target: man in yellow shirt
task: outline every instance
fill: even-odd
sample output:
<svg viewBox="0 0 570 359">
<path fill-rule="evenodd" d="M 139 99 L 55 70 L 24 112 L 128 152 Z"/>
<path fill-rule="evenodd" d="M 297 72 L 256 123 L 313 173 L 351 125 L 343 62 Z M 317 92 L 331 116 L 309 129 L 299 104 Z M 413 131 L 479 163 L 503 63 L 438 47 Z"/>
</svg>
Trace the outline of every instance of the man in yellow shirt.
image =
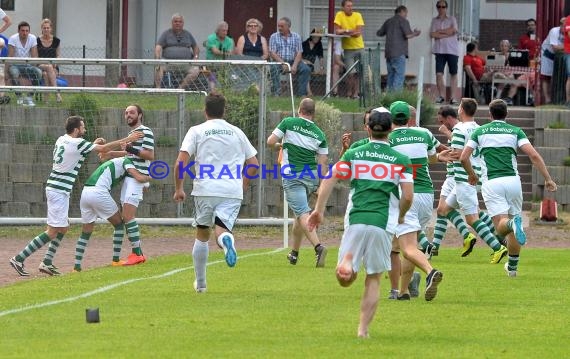
<svg viewBox="0 0 570 359">
<path fill-rule="evenodd" d="M 360 60 L 364 47 L 364 43 L 362 35 L 364 21 L 361 14 L 352 10 L 353 4 L 353 0 L 343 0 L 341 3 L 342 10 L 336 14 L 334 21 L 335 34 L 348 36 L 342 39 L 342 45 L 344 53 L 344 64 L 347 69 L 354 64 L 355 60 Z M 347 78 L 347 91 L 348 97 L 355 98 L 359 98 L 359 79 L 358 74 L 355 70 Z"/>
</svg>

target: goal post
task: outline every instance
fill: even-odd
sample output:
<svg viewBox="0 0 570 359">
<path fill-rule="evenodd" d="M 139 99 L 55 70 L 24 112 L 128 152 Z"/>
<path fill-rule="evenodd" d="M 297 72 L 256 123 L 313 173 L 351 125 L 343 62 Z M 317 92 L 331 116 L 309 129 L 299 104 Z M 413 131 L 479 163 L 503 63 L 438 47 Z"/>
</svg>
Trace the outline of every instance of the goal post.
<svg viewBox="0 0 570 359">
<path fill-rule="evenodd" d="M 0 153 L 0 183 L 4 189 L 0 193 L 0 211 L 0 218 L 44 218 L 46 210 L 43 188 L 51 167 L 51 152 L 56 139 L 65 132 L 64 121 L 69 115 L 76 114 L 85 117 L 87 130 L 86 139 L 103 137 L 109 140 L 125 137 L 129 130 L 123 119 L 124 108 L 133 103 L 140 104 L 145 114 L 145 124 L 154 131 L 155 139 L 156 160 L 173 166 L 180 145 L 189 127 L 201 123 L 203 119 L 204 96 L 212 89 L 220 91 L 228 100 L 226 119 L 243 130 L 257 150 L 260 165 L 276 163 L 275 153 L 266 150 L 266 139 L 276 125 L 275 117 L 268 114 L 268 99 L 273 99 L 274 81 L 271 74 L 278 73 L 281 95 L 291 100 L 291 115 L 295 113 L 292 78 L 289 64 L 272 63 L 256 60 L 198 60 L 80 59 L 71 58 L 41 59 L 0 58 L 0 64 L 20 64 L 35 65 L 48 63 L 58 66 L 66 86 L 28 86 L 29 80 L 21 77 L 20 86 L 8 86 L 0 88 L 12 100 L 0 106 Z M 245 195 L 240 218 L 252 220 L 268 217 L 281 217 L 284 228 L 284 245 L 287 241 L 288 211 L 278 178 L 265 180 L 260 178 L 252 182 L 251 191 Z M 154 180 L 139 209 L 138 216 L 155 219 L 182 219 L 192 214 L 188 204 L 177 207 L 172 198 L 174 185 L 173 172 L 163 179 Z M 97 167 L 97 156 L 91 154 L 81 170 L 70 201 L 70 217 L 80 217 L 79 200 L 84 179 Z M 161 82 L 159 88 L 155 87 L 157 68 L 164 70 L 159 80 L 168 79 L 169 70 L 176 77 L 175 69 L 197 68 L 197 76 L 191 75 L 184 88 L 180 89 L 172 84 Z M 31 96 L 35 106 L 19 104 L 18 99 Z M 284 75 L 270 68 L 285 65 L 290 70 Z M 185 181 L 186 193 L 191 193 L 191 181 Z M 55 93 L 62 94 L 62 103 L 56 101 Z M 169 79 L 180 85 L 185 78 Z"/>
</svg>

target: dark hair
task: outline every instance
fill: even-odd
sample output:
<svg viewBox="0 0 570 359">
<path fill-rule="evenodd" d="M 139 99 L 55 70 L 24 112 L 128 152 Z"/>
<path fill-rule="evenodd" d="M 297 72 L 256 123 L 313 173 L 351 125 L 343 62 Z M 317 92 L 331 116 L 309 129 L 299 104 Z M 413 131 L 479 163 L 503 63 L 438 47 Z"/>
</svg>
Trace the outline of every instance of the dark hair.
<svg viewBox="0 0 570 359">
<path fill-rule="evenodd" d="M 71 116 L 66 119 L 65 129 L 67 134 L 71 134 L 73 133 L 75 129 L 77 129 L 81 127 L 81 123 L 84 122 L 84 118 L 80 116 Z"/>
<path fill-rule="evenodd" d="M 223 118 L 225 110 L 226 101 L 225 97 L 221 94 L 216 92 L 212 92 L 205 98 L 205 111 L 208 117 L 212 118 L 216 118 L 220 119 Z"/>
<path fill-rule="evenodd" d="M 457 111 L 452 107 L 447 105 L 440 107 L 440 108 L 438 112 L 439 115 L 443 117 L 447 117 L 450 116 L 454 118 L 457 118 Z"/>
<path fill-rule="evenodd" d="M 373 110 L 373 108 L 369 108 L 364 112 L 363 119 L 363 124 L 366 125 L 366 119 L 367 115 L 369 115 Z"/>
<path fill-rule="evenodd" d="M 529 23 L 530 22 L 534 22 L 536 26 L 536 20 L 534 18 L 530 18 L 527 20 L 526 21 L 527 26 Z"/>
<path fill-rule="evenodd" d="M 489 104 L 489 108 L 491 116 L 493 120 L 504 120 L 506 117 L 508 112 L 507 107 L 507 105 L 505 101 L 501 99 L 495 99 Z"/>
<path fill-rule="evenodd" d="M 395 14 L 398 14 L 403 11 L 407 11 L 407 7 L 403 5 L 398 6 L 395 10 Z"/>
<path fill-rule="evenodd" d="M 342 0 L 341 3 L 341 7 L 344 7 L 345 6 L 347 2 L 353 2 L 353 0 Z"/>
<path fill-rule="evenodd" d="M 369 118 L 368 127 L 370 130 L 371 137 L 374 139 L 381 139 L 386 137 L 390 132 L 392 128 L 392 115 L 388 112 L 384 112 L 372 111 Z"/>
<path fill-rule="evenodd" d="M 446 0 L 437 0 L 436 2 L 436 6 L 441 3 L 444 3 L 446 8 L 448 7 L 448 4 Z"/>
<path fill-rule="evenodd" d="M 23 21 L 19 23 L 18 26 L 18 32 L 21 28 L 22 27 L 26 27 L 30 28 L 30 26 L 28 22 L 24 21 Z"/>
<path fill-rule="evenodd" d="M 136 108 L 137 109 L 137 113 L 141 115 L 140 121 L 142 122 L 144 117 L 144 114 L 142 109 L 140 105 L 136 104 L 132 104 L 126 107 L 132 106 Z"/>
<path fill-rule="evenodd" d="M 466 115 L 471 117 L 474 116 L 477 110 L 478 105 L 476 100 L 472 98 L 462 98 L 461 101 L 460 105 L 462 109 L 465 113 Z"/>
<path fill-rule="evenodd" d="M 409 118 L 403 117 L 393 117 L 392 120 L 392 122 L 396 125 L 400 126 L 407 125 L 409 121 Z"/>
<path fill-rule="evenodd" d="M 475 44 L 477 43 L 471 42 L 466 45 L 466 52 L 469 53 L 474 51 L 477 45 Z"/>
</svg>

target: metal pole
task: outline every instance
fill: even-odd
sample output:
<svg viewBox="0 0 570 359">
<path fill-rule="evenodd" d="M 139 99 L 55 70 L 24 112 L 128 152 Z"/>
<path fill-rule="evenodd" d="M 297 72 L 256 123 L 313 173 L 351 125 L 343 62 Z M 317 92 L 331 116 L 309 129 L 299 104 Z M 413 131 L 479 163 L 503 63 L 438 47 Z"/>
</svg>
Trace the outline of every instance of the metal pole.
<svg viewBox="0 0 570 359">
<path fill-rule="evenodd" d="M 266 96 L 266 86 L 267 88 L 266 79 L 266 73 L 267 67 L 262 65 L 261 72 L 260 97 L 259 102 L 258 127 L 258 155 L 260 166 L 262 166 L 265 161 L 265 132 Z M 264 190 L 264 180 L 260 177 L 258 178 L 257 195 L 257 216 L 261 217 L 263 212 L 262 207 L 262 201 Z"/>
<path fill-rule="evenodd" d="M 185 131 L 185 94 L 179 94 L 178 99 L 177 108 L 179 117 L 178 120 L 178 145 L 181 144 L 185 136 L 184 129 Z M 177 218 L 181 218 L 183 213 L 183 203 L 178 201 L 177 206 Z M 178 177 L 177 168 L 175 164 L 174 171 L 173 175 Z"/>
<path fill-rule="evenodd" d="M 424 66 L 424 56 L 420 57 L 420 61 L 418 74 L 417 95 L 416 116 L 416 126 L 420 126 L 421 105 L 423 93 L 423 78 L 424 70 L 423 72 Z"/>
<path fill-rule="evenodd" d="M 82 87 L 85 87 L 86 85 L 86 76 L 85 65 L 83 65 L 82 68 Z M 86 45 L 83 45 L 82 48 L 82 55 L 85 60 L 86 57 Z"/>
</svg>

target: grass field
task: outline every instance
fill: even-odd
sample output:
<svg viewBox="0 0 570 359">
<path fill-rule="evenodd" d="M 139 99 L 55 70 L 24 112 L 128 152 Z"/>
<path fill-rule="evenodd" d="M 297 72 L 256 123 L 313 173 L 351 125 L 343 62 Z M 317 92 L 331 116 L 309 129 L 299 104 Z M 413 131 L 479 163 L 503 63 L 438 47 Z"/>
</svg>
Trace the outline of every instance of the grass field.
<svg viewBox="0 0 570 359">
<path fill-rule="evenodd" d="M 363 286 L 362 276 L 348 289 L 342 288 L 335 282 L 333 266 L 336 250 L 329 252 L 329 266 L 323 269 L 313 268 L 312 252 L 305 249 L 297 266 L 287 264 L 284 251 L 243 251 L 237 266 L 229 270 L 218 251 L 211 255 L 208 270 L 208 293 L 198 294 L 192 289 L 193 273 L 189 254 L 154 258 L 144 265 L 130 268 L 101 268 L 74 274 L 23 282 L 0 288 L 0 358 L 7 358 L 219 358 L 223 357 L 250 358 L 380 358 L 564 358 L 569 352 L 567 325 L 570 321 L 567 251 L 559 249 L 527 249 L 522 254 L 518 278 L 507 278 L 501 265 L 489 265 L 486 251 L 478 251 L 463 259 L 458 258 L 456 249 L 443 249 L 433 263 L 445 273 L 438 297 L 429 304 L 421 297 L 410 302 L 387 301 L 388 279 L 382 279 L 381 299 L 376 317 L 370 329 L 371 339 L 356 339 L 360 298 Z M 86 324 L 85 308 L 100 308 L 101 323 Z"/>
</svg>

